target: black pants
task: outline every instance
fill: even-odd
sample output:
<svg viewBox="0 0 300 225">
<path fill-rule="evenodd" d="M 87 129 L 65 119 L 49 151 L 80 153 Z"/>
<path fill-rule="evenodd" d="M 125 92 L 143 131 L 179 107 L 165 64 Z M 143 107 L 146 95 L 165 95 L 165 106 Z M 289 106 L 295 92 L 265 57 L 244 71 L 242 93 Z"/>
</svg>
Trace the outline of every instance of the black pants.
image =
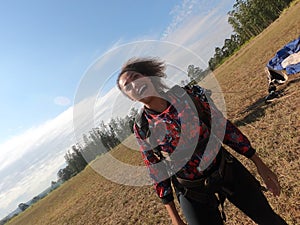
<svg viewBox="0 0 300 225">
<path fill-rule="evenodd" d="M 233 172 L 234 178 L 232 185 L 233 195 L 227 196 L 228 200 L 232 203 L 258 224 L 263 225 L 286 225 L 287 223 L 279 216 L 273 211 L 264 195 L 261 190 L 259 182 L 255 178 L 238 160 L 234 158 L 233 167 Z M 219 210 L 217 204 L 210 204 L 217 200 L 212 198 L 210 202 L 206 203 L 200 202 L 187 198 L 183 195 L 179 195 L 178 197 L 181 207 L 189 225 L 220 225 L 224 224 Z"/>
</svg>

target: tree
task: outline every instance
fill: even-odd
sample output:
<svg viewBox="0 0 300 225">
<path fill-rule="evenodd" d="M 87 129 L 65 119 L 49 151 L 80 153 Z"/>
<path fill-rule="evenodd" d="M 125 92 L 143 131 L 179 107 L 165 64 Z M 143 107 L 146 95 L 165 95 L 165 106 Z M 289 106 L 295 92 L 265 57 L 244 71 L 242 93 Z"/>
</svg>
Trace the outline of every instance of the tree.
<svg viewBox="0 0 300 225">
<path fill-rule="evenodd" d="M 65 157 L 67 164 L 71 167 L 74 172 L 78 173 L 84 169 L 86 167 L 87 163 L 85 159 L 82 154 L 82 149 L 80 145 L 78 144 L 76 144 L 72 146 L 70 150 L 66 153 Z"/>
<path fill-rule="evenodd" d="M 133 131 L 133 127 L 135 120 L 136 116 L 138 115 L 138 111 L 137 109 L 133 107 L 132 109 L 131 107 L 131 110 L 129 114 L 128 122 L 131 133 L 135 132 Z"/>
<path fill-rule="evenodd" d="M 101 143 L 103 144 L 106 149 L 106 150 L 104 148 L 104 151 L 109 151 L 110 150 L 114 148 L 114 147 L 120 143 L 121 142 L 117 139 L 116 134 L 114 131 L 114 130 L 111 125 L 106 125 L 102 120 L 99 127 L 99 134 L 101 139 Z"/>
<path fill-rule="evenodd" d="M 187 70 L 188 74 L 188 76 L 190 79 L 190 81 L 195 80 L 197 82 L 201 81 L 204 77 L 205 74 L 203 70 L 198 67 L 196 67 L 193 65 L 189 65 Z"/>
<path fill-rule="evenodd" d="M 240 36 L 244 42 L 257 35 L 260 33 L 275 20 L 278 18 L 283 9 L 287 7 L 292 0 L 247 0 L 245 1 L 241 0 L 237 0 L 233 6 L 233 10 L 227 13 L 229 14 L 228 22 L 233 26 L 234 32 Z"/>
<path fill-rule="evenodd" d="M 57 174 L 58 178 L 58 180 L 65 181 L 69 180 L 71 177 L 75 175 L 75 172 L 73 171 L 72 170 L 68 164 L 65 168 L 59 170 Z"/>
<path fill-rule="evenodd" d="M 55 186 L 57 182 L 55 181 L 51 181 L 51 187 Z"/>
<path fill-rule="evenodd" d="M 24 211 L 30 206 L 24 203 L 20 203 L 18 206 L 19 209 L 23 211 Z"/>
</svg>

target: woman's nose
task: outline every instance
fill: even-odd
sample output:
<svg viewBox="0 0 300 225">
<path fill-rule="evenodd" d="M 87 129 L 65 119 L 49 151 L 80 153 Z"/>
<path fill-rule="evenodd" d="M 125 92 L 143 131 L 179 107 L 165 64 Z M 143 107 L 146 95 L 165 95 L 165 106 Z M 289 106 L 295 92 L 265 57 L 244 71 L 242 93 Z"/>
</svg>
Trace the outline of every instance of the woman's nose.
<svg viewBox="0 0 300 225">
<path fill-rule="evenodd" d="M 133 81 L 132 83 L 132 87 L 135 92 L 137 93 L 139 85 L 137 81 Z"/>
</svg>

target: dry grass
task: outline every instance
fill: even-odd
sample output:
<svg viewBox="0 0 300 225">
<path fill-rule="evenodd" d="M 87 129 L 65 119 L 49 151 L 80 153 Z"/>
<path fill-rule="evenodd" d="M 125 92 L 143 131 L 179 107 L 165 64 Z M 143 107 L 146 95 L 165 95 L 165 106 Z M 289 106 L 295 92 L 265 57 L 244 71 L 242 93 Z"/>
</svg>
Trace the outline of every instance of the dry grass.
<svg viewBox="0 0 300 225">
<path fill-rule="evenodd" d="M 250 42 L 214 72 L 224 92 L 227 106 L 227 114 L 251 140 L 254 146 L 265 161 L 278 175 L 282 188 L 282 192 L 280 198 L 274 198 L 269 192 L 266 195 L 275 211 L 285 218 L 288 223 L 292 225 L 300 224 L 300 214 L 299 210 L 300 198 L 299 179 L 300 121 L 300 98 L 299 86 L 300 80 L 290 83 L 285 90 L 287 97 L 269 104 L 264 104 L 263 100 L 267 93 L 267 79 L 263 69 L 266 63 L 281 46 L 300 35 L 300 2 L 296 0 L 296 3 L 265 31 Z M 167 214 L 150 186 L 136 187 L 120 185 L 107 180 L 88 167 L 81 173 L 67 182 L 61 187 L 14 219 L 9 224 L 25 225 L 32 224 L 40 225 L 53 224 L 57 225 L 92 224 L 171 224 Z M 116 158 L 132 165 L 143 165 L 139 153 L 128 149 L 124 146 L 120 146 L 111 153 Z M 226 204 L 227 224 L 241 225 L 254 224 L 237 209 L 227 202 Z M 238 156 L 248 168 L 255 174 L 252 163 Z"/>
</svg>

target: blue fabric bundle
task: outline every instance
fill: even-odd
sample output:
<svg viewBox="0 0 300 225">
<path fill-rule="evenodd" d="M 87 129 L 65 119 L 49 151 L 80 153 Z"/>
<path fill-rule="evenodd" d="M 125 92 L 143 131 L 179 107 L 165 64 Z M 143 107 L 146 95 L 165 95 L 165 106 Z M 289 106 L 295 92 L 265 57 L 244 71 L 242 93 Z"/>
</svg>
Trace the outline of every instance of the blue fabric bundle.
<svg viewBox="0 0 300 225">
<path fill-rule="evenodd" d="M 300 51 L 300 35 L 299 38 L 292 41 L 287 44 L 277 52 L 275 56 L 267 63 L 267 67 L 272 70 L 278 71 L 283 70 L 285 70 L 287 75 L 295 74 L 300 72 L 300 62 L 295 64 L 292 64 L 285 67 L 287 68 L 283 68 L 282 64 L 283 60 L 284 60 L 291 55 Z"/>
</svg>

